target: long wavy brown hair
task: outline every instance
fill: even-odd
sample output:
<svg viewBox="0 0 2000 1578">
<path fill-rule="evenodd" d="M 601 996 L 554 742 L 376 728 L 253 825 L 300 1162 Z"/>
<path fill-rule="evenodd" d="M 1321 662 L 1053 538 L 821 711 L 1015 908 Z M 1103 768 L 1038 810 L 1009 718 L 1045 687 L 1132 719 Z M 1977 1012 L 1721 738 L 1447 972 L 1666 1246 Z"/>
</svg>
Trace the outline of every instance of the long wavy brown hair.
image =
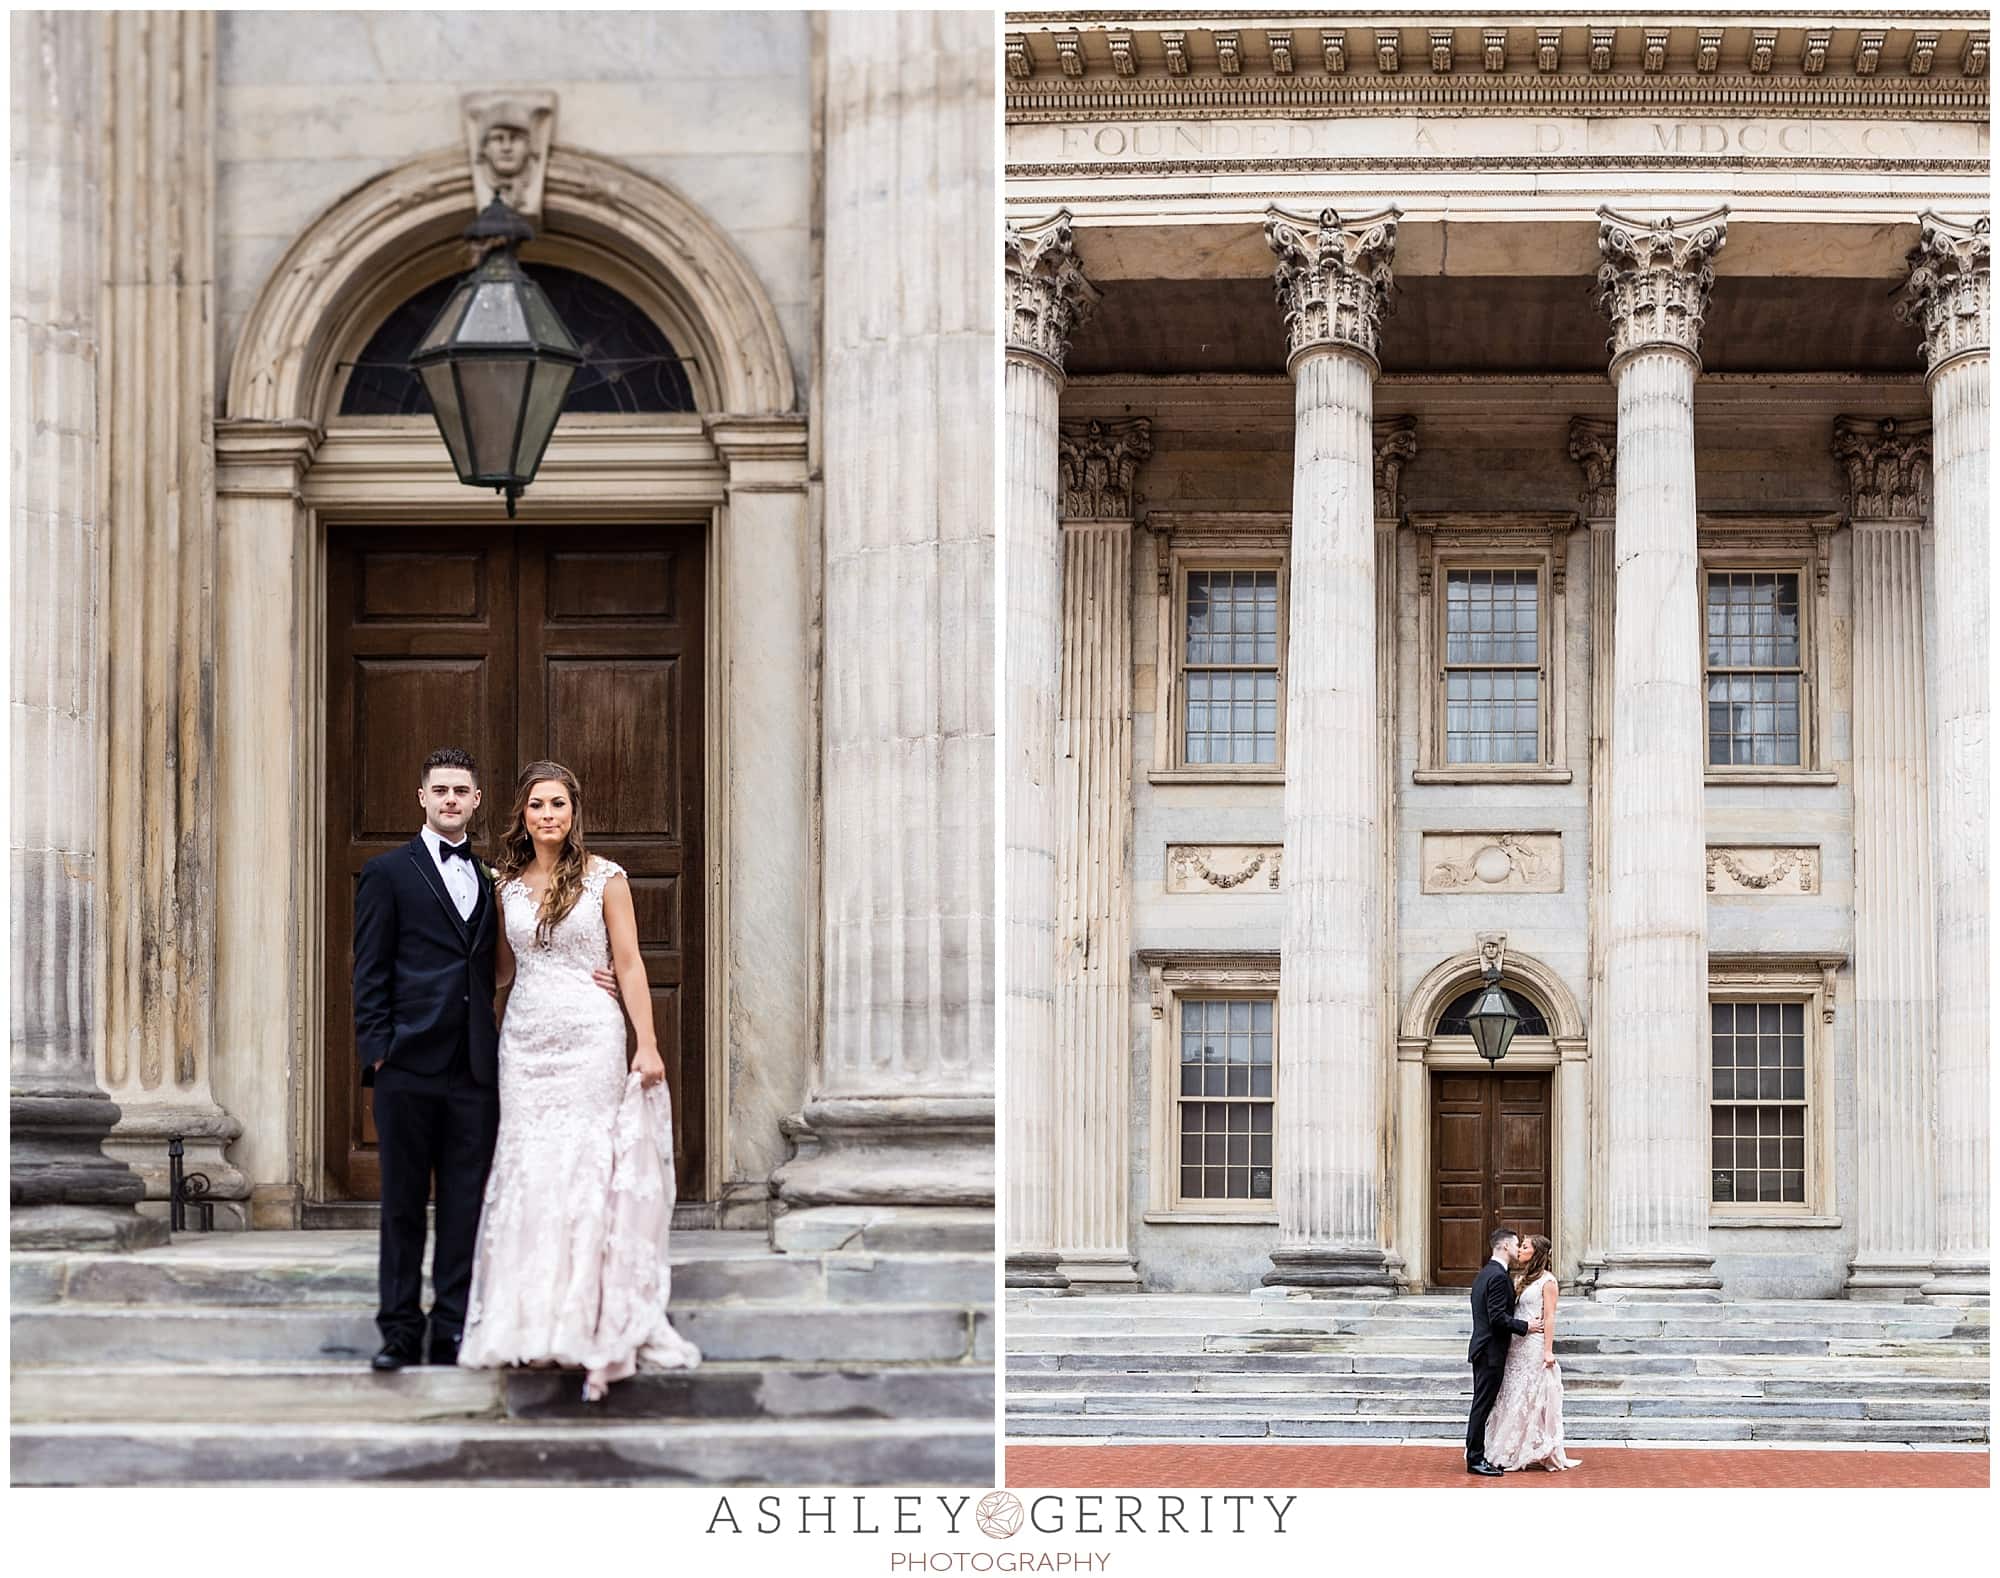
<svg viewBox="0 0 2000 1578">
<path fill-rule="evenodd" d="M 1527 1264 L 1513 1271 L 1513 1284 L 1516 1296 L 1547 1269 L 1552 1257 L 1552 1247 L 1550 1239 L 1541 1235 L 1530 1235 L 1527 1240 L 1533 1252 Z"/>
<path fill-rule="evenodd" d="M 535 843 L 524 822 L 528 799 L 536 784 L 552 781 L 561 783 L 570 800 L 573 819 L 540 906 L 536 933 L 538 946 L 548 948 L 553 928 L 573 909 L 583 890 L 583 879 L 590 859 L 584 841 L 584 817 L 579 782 L 569 768 L 553 761 L 543 760 L 528 764 L 520 774 L 510 824 L 501 842 L 496 868 L 502 882 L 517 878 L 535 862 Z"/>
</svg>

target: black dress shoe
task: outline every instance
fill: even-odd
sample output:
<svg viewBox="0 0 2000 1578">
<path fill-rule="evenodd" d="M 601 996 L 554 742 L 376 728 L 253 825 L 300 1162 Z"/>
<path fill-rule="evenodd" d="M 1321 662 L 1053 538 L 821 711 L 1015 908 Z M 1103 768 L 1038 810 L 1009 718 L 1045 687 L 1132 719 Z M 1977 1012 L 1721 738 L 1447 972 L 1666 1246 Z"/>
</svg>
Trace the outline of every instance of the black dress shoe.
<svg viewBox="0 0 2000 1578">
<path fill-rule="evenodd" d="M 414 1339 L 402 1338 L 391 1338 L 371 1360 L 371 1367 L 377 1372 L 390 1372 L 418 1363 L 420 1356 L 417 1343 Z"/>
<path fill-rule="evenodd" d="M 428 1346 L 427 1363 L 432 1366 L 457 1366 L 460 1346 L 460 1337 L 443 1337 L 432 1335 Z"/>
<path fill-rule="evenodd" d="M 1466 1471 L 1470 1474 L 1488 1477 L 1501 1476 L 1506 1472 L 1486 1459 L 1467 1460 Z"/>
</svg>

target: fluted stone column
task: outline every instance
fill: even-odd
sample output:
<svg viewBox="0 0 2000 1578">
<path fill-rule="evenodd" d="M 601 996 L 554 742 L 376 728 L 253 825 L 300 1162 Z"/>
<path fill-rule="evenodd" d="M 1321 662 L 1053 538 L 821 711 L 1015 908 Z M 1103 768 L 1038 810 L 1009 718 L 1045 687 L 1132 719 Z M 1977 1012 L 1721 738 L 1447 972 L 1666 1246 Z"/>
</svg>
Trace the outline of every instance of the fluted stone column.
<svg viewBox="0 0 2000 1578">
<path fill-rule="evenodd" d="M 101 640 L 98 581 L 104 534 L 98 483 L 98 367 L 103 338 L 102 83 L 107 16 L 72 12 L 16 12 L 11 19 L 11 666 L 10 721 L 14 746 L 11 830 L 10 1240 L 13 1248 L 133 1247 L 165 1240 L 165 1224 L 136 1214 L 143 1180 L 101 1148 L 120 1112 L 96 1082 L 94 1048 L 104 1004 L 94 943 L 101 883 L 98 741 L 103 719 L 95 668 Z"/>
<path fill-rule="evenodd" d="M 1832 450 L 1849 473 L 1853 558 L 1854 929 L 1857 1191 L 1849 1211 L 1856 1223 L 1856 1252 L 1843 1290 L 1849 1298 L 1911 1298 L 1931 1278 L 1935 1248 L 1935 997 L 1921 537 L 1930 455 L 1929 425 L 1841 419 L 1835 425 Z"/>
<path fill-rule="evenodd" d="M 832 13 L 825 16 L 824 575 L 822 859 L 823 1015 L 820 1075 L 802 1116 L 809 1138 L 775 1177 L 787 1205 L 991 1206 L 993 1202 L 993 578 L 991 350 L 994 330 L 990 25 L 982 15 L 952 12 Z"/>
<path fill-rule="evenodd" d="M 105 463 L 107 760 L 103 807 L 106 869 L 119 875 L 102 888 L 105 1008 L 100 1075 L 123 1114 L 107 1148 L 139 1169 L 154 1201 L 167 1196 L 169 1138 L 186 1136 L 188 1170 L 207 1176 L 219 1224 L 246 1225 L 249 1181 L 225 1154 L 242 1127 L 214 1096 L 216 641 L 214 166 L 215 18 L 207 12 L 116 12 L 107 25 L 115 99 L 107 114 L 105 343 L 102 363 Z"/>
<path fill-rule="evenodd" d="M 1076 260 L 1067 211 L 1043 223 L 1006 231 L 1006 541 L 1003 605 L 1008 635 L 1004 681 L 1002 759 L 1006 780 L 1005 869 L 1008 1120 L 1007 1285 L 1050 1290 L 1067 1284 L 1057 1267 L 1055 1095 L 1057 878 L 1056 873 L 1056 741 L 1061 659 L 1060 601 L 1062 574 L 1059 485 L 1059 409 L 1068 339 L 1096 300 Z"/>
<path fill-rule="evenodd" d="M 1617 388 L 1615 635 L 1608 846 L 1610 881 L 1604 965 L 1608 1023 L 1601 1033 L 1608 1107 L 1606 1262 L 1597 1282 L 1600 1297 L 1719 1289 L 1708 1244 L 1710 1135 L 1705 880 L 1703 687 L 1693 419 L 1700 330 L 1712 279 L 1712 260 L 1726 240 L 1726 210 L 1679 224 L 1629 220 L 1601 209 L 1599 303 L 1612 325 L 1610 374 Z"/>
<path fill-rule="evenodd" d="M 1265 1283 L 1364 1294 L 1392 1294 L 1399 1264 L 1384 1247 L 1383 1204 L 1386 1063 L 1379 940 L 1382 877 L 1373 436 L 1373 393 L 1380 323 L 1389 301 L 1396 210 L 1345 223 L 1329 209 L 1315 218 L 1272 208 L 1266 222 L 1296 391 L 1284 800 L 1285 906 L 1281 948 L 1276 1192 L 1281 1234 Z"/>
<path fill-rule="evenodd" d="M 1990 240 L 1985 217 L 1966 227 L 1926 213 L 1901 307 L 1904 317 L 1922 328 L 1932 404 L 1934 564 L 1936 585 L 1935 818 L 1938 1182 L 1936 1274 L 1923 1290 L 1937 1297 L 1989 1294 L 1989 1061 L 1993 1014 L 1988 963 L 1989 655 L 1989 490 Z"/>
<path fill-rule="evenodd" d="M 1129 1223 L 1129 1070 L 1131 1054 L 1131 918 L 1128 886 L 1132 757 L 1132 544 L 1137 466 L 1151 453 L 1150 422 L 1143 419 L 1063 424 L 1059 439 L 1062 489 L 1059 755 L 1056 766 L 1058 913 L 1053 1081 L 1056 1243 L 1062 1276 L 1078 1291 L 1127 1291 L 1138 1286 Z"/>
</svg>

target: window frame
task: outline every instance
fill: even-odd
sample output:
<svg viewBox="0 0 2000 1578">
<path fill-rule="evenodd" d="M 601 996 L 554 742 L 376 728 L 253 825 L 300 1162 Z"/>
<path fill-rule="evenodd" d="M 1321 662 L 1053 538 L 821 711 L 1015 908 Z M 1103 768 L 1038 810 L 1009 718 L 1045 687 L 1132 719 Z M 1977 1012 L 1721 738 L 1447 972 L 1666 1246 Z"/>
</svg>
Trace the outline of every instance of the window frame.
<svg viewBox="0 0 2000 1578">
<path fill-rule="evenodd" d="M 1826 748 L 1831 736 L 1832 663 L 1830 645 L 1832 624 L 1830 592 L 1831 534 L 1839 523 L 1837 516 L 1702 516 L 1698 523 L 1697 636 L 1702 663 L 1702 766 L 1705 785 L 1832 785 L 1839 776 L 1826 765 Z M 1717 765 L 1708 758 L 1707 697 L 1711 669 L 1708 661 L 1707 626 L 1709 580 L 1713 574 L 1797 574 L 1799 591 L 1800 761 L 1795 765 Z"/>
<path fill-rule="evenodd" d="M 1717 1003 L 1796 1004 L 1804 1007 L 1805 1107 L 1805 1199 L 1801 1202 L 1718 1202 L 1709 1198 L 1710 1227 L 1837 1227 L 1835 1095 L 1830 1028 L 1835 1015 L 1835 980 L 1846 957 L 1825 955 L 1714 955 L 1710 957 L 1705 1011 Z M 1705 1131 L 1712 1136 L 1715 1102 L 1712 1095 L 1713 1041 L 1712 1017 L 1707 1017 L 1704 1044 L 1704 1088 L 1710 1092 L 1704 1103 L 1710 1115 Z"/>
<path fill-rule="evenodd" d="M 1156 658 L 1154 752 L 1147 779 L 1152 783 L 1283 784 L 1288 700 L 1289 586 L 1290 516 L 1269 512 L 1194 514 L 1148 512 L 1147 523 L 1156 535 Z M 1274 763 L 1188 764 L 1185 759 L 1188 577 L 1194 571 L 1276 572 L 1278 616 L 1277 649 L 1277 743 Z"/>
<path fill-rule="evenodd" d="M 1417 709 L 1418 753 L 1411 780 L 1416 784 L 1567 783 L 1573 779 L 1567 756 L 1568 708 L 1566 667 L 1568 538 L 1578 521 L 1573 514 L 1502 512 L 1462 513 L 1412 516 L 1410 526 L 1417 535 L 1417 674 L 1423 697 Z M 1452 571 L 1533 570 L 1537 589 L 1538 751 L 1532 763 L 1454 763 L 1447 760 L 1448 731 L 1447 626 L 1449 600 L 1444 590 Z"/>
<path fill-rule="evenodd" d="M 1279 1103 L 1281 1099 L 1282 1029 L 1278 989 L 1279 967 L 1276 952 L 1164 953 L 1145 951 L 1139 957 L 1149 971 L 1151 1003 L 1151 1129 L 1144 1221 L 1150 1223 L 1256 1225 L 1278 1223 L 1276 1183 L 1280 1161 Z M 1269 1001 L 1272 1006 L 1272 1150 L 1273 1196 L 1269 1199 L 1187 1199 L 1180 1196 L 1179 1111 L 1182 1100 L 1179 1091 L 1181 1018 L 1184 1001 L 1192 1000 Z"/>
</svg>

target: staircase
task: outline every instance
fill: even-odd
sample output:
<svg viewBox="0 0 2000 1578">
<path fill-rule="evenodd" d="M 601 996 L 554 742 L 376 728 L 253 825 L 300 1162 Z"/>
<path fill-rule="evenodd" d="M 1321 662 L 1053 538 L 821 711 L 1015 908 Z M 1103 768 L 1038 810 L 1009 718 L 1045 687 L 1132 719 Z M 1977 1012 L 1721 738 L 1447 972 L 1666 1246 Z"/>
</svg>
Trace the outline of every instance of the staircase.
<svg viewBox="0 0 2000 1578">
<path fill-rule="evenodd" d="M 1010 1298 L 1007 1309 L 1007 1435 L 1010 1440 L 1119 1439 L 1462 1440 L 1470 1394 L 1468 1307 L 1464 1295 L 1330 1301 L 1252 1292 L 1233 1296 L 1155 1294 Z M 1570 1297 L 1558 1311 L 1557 1334 L 1568 1440 L 1934 1444 L 1988 1441 L 1990 1308 L 1835 1301 L 1593 1302 Z"/>
<path fill-rule="evenodd" d="M 582 1403 L 580 1372 L 430 1369 L 374 1374 L 376 1237 L 355 1231 L 182 1235 L 167 1248 L 125 1255 L 12 1254 L 12 1472 L 14 1484 L 423 1483 L 990 1485 L 993 1472 L 992 1215 L 936 1212 L 920 1229 L 891 1213 L 831 1235 L 831 1248 L 779 1254 L 762 1232 L 696 1231 L 674 1237 L 672 1317 L 706 1357 L 696 1372 L 645 1372 L 613 1386 L 605 1404 Z"/>
</svg>

